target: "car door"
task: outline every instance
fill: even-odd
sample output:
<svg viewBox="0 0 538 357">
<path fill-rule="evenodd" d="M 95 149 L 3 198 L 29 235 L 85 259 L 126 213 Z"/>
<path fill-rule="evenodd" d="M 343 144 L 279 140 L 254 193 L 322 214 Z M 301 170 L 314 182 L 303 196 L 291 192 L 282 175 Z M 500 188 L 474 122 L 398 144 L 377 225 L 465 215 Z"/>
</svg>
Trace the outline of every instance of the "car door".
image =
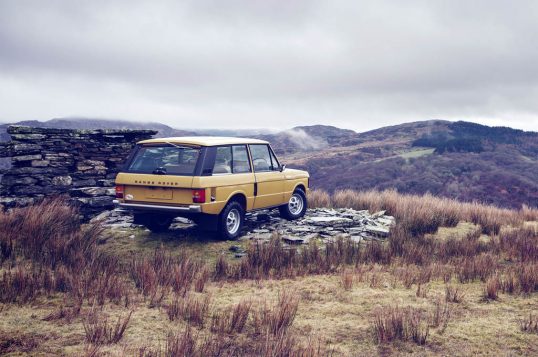
<svg viewBox="0 0 538 357">
<path fill-rule="evenodd" d="M 249 145 L 255 176 L 255 190 L 254 209 L 277 206 L 283 204 L 284 192 L 284 183 L 285 178 L 284 173 L 280 171 L 280 166 L 268 144 L 252 144 Z"/>
</svg>

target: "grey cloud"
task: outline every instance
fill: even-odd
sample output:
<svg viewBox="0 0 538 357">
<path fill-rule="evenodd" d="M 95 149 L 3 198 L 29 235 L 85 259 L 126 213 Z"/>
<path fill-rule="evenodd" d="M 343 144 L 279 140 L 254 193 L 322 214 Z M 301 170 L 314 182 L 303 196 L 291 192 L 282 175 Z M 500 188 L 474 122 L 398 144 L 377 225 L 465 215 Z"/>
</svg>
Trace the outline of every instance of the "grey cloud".
<svg viewBox="0 0 538 357">
<path fill-rule="evenodd" d="M 282 128 L 319 123 L 338 125 L 359 130 L 405 121 L 435 118 L 476 120 L 488 124 L 511 125 L 538 131 L 538 83 L 536 35 L 538 31 L 538 4 L 533 1 L 508 2 L 504 1 L 278 1 L 274 0 L 190 1 L 76 1 L 0 0 L 0 119 L 7 120 L 50 118 L 72 115 L 159 121 L 182 127 L 263 127 Z"/>
</svg>

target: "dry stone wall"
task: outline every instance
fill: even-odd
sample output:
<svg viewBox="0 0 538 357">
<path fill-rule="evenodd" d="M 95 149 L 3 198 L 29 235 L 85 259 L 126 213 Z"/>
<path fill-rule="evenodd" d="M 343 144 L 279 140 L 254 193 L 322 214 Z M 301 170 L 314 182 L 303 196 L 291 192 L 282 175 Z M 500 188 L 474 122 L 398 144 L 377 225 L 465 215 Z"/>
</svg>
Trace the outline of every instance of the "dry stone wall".
<svg viewBox="0 0 538 357">
<path fill-rule="evenodd" d="M 47 196 L 62 194 L 68 194 L 74 202 L 80 205 L 84 218 L 90 218 L 102 211 L 111 208 L 114 194 L 114 179 L 136 142 L 150 138 L 158 132 L 151 130 L 111 130 L 107 129 L 91 130 L 80 130 L 26 127 L 22 126 L 10 126 L 7 131 L 11 138 L 10 142 L 0 143 L 0 157 L 11 157 L 11 167 L 1 172 L 0 189 L 0 208 L 9 208 L 19 205 L 25 205 Z"/>
</svg>

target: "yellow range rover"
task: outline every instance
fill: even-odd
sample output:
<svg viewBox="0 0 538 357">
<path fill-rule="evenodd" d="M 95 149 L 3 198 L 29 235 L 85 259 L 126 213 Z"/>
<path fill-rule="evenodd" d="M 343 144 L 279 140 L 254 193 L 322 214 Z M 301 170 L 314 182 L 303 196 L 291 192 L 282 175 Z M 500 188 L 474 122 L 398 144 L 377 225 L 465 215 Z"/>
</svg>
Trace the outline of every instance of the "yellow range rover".
<svg viewBox="0 0 538 357">
<path fill-rule="evenodd" d="M 184 217 L 192 220 L 203 229 L 217 230 L 224 239 L 235 239 L 240 235 L 244 221 L 245 213 L 259 209 L 278 208 L 282 217 L 291 220 L 303 217 L 307 208 L 307 193 L 309 182 L 309 174 L 305 171 L 289 169 L 280 164 L 268 142 L 254 139 L 214 137 L 180 137 L 151 139 L 139 142 L 130 155 L 123 170 L 116 176 L 116 204 L 123 208 L 132 210 L 136 223 L 142 224 L 155 233 L 168 229 L 174 217 Z"/>
</svg>

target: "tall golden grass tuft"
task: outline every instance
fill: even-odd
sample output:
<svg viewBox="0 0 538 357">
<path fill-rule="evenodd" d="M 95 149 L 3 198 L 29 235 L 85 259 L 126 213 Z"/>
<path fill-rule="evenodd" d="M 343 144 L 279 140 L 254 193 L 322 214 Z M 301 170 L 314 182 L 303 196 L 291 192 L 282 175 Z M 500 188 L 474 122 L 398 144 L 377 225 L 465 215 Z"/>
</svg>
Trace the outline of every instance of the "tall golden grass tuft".
<svg viewBox="0 0 538 357">
<path fill-rule="evenodd" d="M 532 208 L 524 204 L 519 212 L 519 215 L 526 221 L 538 221 L 538 208 Z"/>
<path fill-rule="evenodd" d="M 521 331 L 525 332 L 538 334 L 538 318 L 537 316 L 530 313 L 527 318 L 520 321 L 520 327 Z"/>
<path fill-rule="evenodd" d="M 94 307 L 90 312 L 83 323 L 87 343 L 88 342 L 96 345 L 105 344 L 113 344 L 117 343 L 122 339 L 127 328 L 131 317 L 134 311 L 130 311 L 125 317 L 119 317 L 114 325 L 109 324 L 108 317 L 103 317 Z"/>
<path fill-rule="evenodd" d="M 299 303 L 299 299 L 291 292 L 284 291 L 279 294 L 277 302 L 273 306 L 269 306 L 266 301 L 259 305 L 258 308 L 253 311 L 253 318 L 254 328 L 257 333 L 262 333 L 266 332 L 276 336 L 281 334 L 285 334 L 288 329 L 292 325 L 297 313 Z"/>
<path fill-rule="evenodd" d="M 18 255 L 36 262 L 55 267 L 60 264 L 64 264 L 72 266 L 77 265 L 82 261 L 91 260 L 96 250 L 96 242 L 104 230 L 98 223 L 81 226 L 78 209 L 61 196 L 44 200 L 31 206 L 15 208 L 8 212 L 0 212 L 0 260 L 8 258 L 12 255 Z"/>
<path fill-rule="evenodd" d="M 398 221 L 411 235 L 419 235 L 436 232 L 439 226 L 454 227 L 461 221 L 468 221 L 480 226 L 483 234 L 498 235 L 501 227 L 506 225 L 519 226 L 525 221 L 531 221 L 538 220 L 538 209 L 523 206 L 520 210 L 505 209 L 479 203 L 470 203 L 462 202 L 452 199 L 434 196 L 428 193 L 423 195 L 401 194 L 393 189 L 379 191 L 375 190 L 363 191 L 357 191 L 349 189 L 335 191 L 331 196 L 326 191 L 318 190 L 311 190 L 309 194 L 310 203 L 312 207 L 322 207 L 351 208 L 359 210 L 368 210 L 373 213 L 378 211 L 385 210 L 387 214 L 395 216 Z"/>
<path fill-rule="evenodd" d="M 397 340 L 404 341 L 411 341 L 419 345 L 425 345 L 429 332 L 429 326 L 421 311 L 410 307 L 406 308 L 401 308 L 397 306 L 389 306 L 375 311 L 372 323 L 377 343 L 383 343 L 392 342 Z"/>
<path fill-rule="evenodd" d="M 326 191 L 322 190 L 312 190 L 309 192 L 308 199 L 308 204 L 310 208 L 325 208 L 332 207 L 332 202 L 331 197 Z"/>
</svg>

